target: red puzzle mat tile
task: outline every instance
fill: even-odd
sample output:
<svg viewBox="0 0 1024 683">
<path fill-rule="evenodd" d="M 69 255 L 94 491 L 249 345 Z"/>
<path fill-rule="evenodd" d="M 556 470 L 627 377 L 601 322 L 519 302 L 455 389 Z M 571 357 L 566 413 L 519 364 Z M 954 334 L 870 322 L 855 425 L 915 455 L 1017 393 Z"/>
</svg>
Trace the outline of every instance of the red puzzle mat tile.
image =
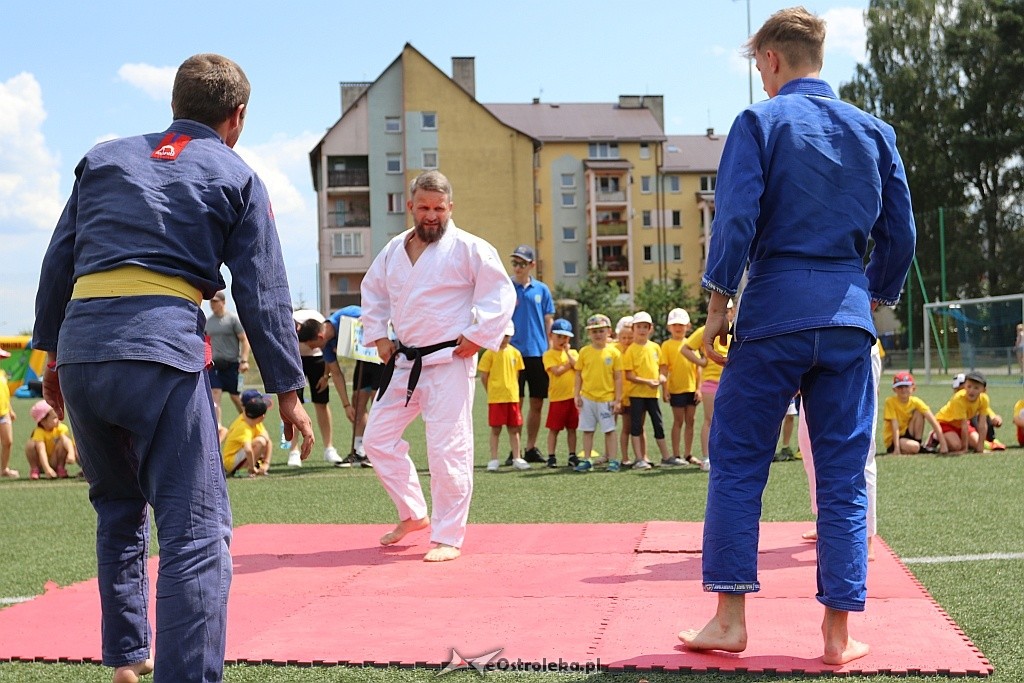
<svg viewBox="0 0 1024 683">
<path fill-rule="evenodd" d="M 881 541 L 869 569 L 868 612 L 851 616 L 854 633 L 873 647 L 870 655 L 837 670 L 819 662 L 821 606 L 814 600 L 814 544 L 799 539 L 806 523 L 763 524 L 759 557 L 762 592 L 748 600 L 750 639 L 747 651 L 738 655 L 687 652 L 677 643 L 677 630 L 702 626 L 714 609 L 715 597 L 701 591 L 700 523 L 652 522 L 645 524 L 603 524 L 471 525 L 461 559 L 439 565 L 420 561 L 429 544 L 426 532 L 409 536 L 396 546 L 381 548 L 376 541 L 390 525 L 253 525 L 236 529 L 232 547 L 235 573 L 229 610 L 228 660 L 240 662 L 390 664 L 440 667 L 457 652 L 466 658 L 502 650 L 490 660 L 499 667 L 524 661 L 528 666 L 598 666 L 613 670 L 795 672 L 990 674 L 991 665 Z M 94 580 L 48 591 L 33 600 L 0 610 L 0 660 L 99 661 L 99 606 Z M 58 619 L 62 626 L 62 639 L 44 638 Z M 155 578 L 156 558 L 148 565 Z"/>
</svg>

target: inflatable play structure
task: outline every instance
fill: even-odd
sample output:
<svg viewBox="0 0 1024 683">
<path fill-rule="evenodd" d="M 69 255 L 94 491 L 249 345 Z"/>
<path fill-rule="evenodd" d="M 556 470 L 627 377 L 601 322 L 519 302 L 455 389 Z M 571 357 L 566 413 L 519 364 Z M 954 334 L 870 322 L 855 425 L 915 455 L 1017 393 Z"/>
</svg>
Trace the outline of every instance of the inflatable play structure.
<svg viewBox="0 0 1024 683">
<path fill-rule="evenodd" d="M 0 359 L 0 367 L 7 376 L 9 388 L 12 395 L 21 398 L 41 397 L 41 378 L 46 361 L 46 352 L 32 349 L 30 335 L 18 335 L 16 336 L 0 336 L 0 347 L 11 354 L 10 358 Z"/>
</svg>

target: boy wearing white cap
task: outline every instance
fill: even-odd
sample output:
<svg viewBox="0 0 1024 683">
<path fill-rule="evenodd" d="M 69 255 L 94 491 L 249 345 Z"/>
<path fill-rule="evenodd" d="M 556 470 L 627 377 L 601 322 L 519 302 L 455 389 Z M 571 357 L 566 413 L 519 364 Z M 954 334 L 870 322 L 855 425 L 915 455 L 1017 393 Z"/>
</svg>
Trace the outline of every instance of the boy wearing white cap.
<svg viewBox="0 0 1024 683">
<path fill-rule="evenodd" d="M 572 324 L 566 319 L 560 318 L 553 321 L 550 338 L 551 348 L 543 354 L 543 364 L 549 379 L 548 400 L 549 404 L 546 425 L 548 432 L 547 448 L 548 452 L 547 467 L 557 468 L 556 446 L 559 433 L 564 429 L 567 433 L 567 443 L 570 456 L 576 452 L 579 412 L 574 399 L 576 364 L 579 353 L 569 346 L 569 340 L 573 338 Z"/>
<path fill-rule="evenodd" d="M 491 429 L 490 438 L 490 458 L 487 468 L 487 472 L 497 472 L 499 468 L 498 450 L 499 438 L 503 427 L 508 429 L 511 450 L 513 455 L 512 466 L 518 470 L 530 470 L 530 465 L 521 456 L 521 430 L 523 422 L 519 400 L 519 374 L 524 368 L 523 355 L 509 343 L 515 332 L 514 322 L 508 321 L 504 337 L 497 351 L 485 350 L 479 362 L 479 376 L 488 396 L 488 423 Z"/>
<path fill-rule="evenodd" d="M 662 345 L 662 355 L 667 367 L 667 382 L 663 388 L 663 400 L 671 406 L 673 417 L 671 436 L 672 457 L 665 464 L 682 465 L 685 461 L 699 466 L 700 462 L 693 457 L 692 452 L 694 437 L 695 412 L 698 401 L 696 391 L 699 383 L 700 369 L 680 352 L 691 326 L 691 322 L 688 312 L 680 307 L 670 310 L 667 319 L 667 327 L 671 336 Z M 681 440 L 685 445 L 685 458 L 681 458 Z"/>
<path fill-rule="evenodd" d="M 656 442 L 661 453 L 662 465 L 677 464 L 670 461 L 658 399 L 666 380 L 667 365 L 662 356 L 661 347 L 649 339 L 653 326 L 653 321 L 649 313 L 641 311 L 633 315 L 633 326 L 634 340 L 623 356 L 622 364 L 630 398 L 631 429 L 630 433 L 635 453 L 641 453 L 641 439 L 646 414 L 650 414 Z M 637 458 L 634 469 L 649 469 L 653 466 L 645 455 Z"/>
</svg>

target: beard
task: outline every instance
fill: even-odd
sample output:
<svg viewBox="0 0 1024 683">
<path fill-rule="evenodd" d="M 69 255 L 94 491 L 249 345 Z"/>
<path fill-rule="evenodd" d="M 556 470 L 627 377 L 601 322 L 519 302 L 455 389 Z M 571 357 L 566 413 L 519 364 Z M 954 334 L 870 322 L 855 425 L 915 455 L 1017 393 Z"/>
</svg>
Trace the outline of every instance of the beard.
<svg viewBox="0 0 1024 683">
<path fill-rule="evenodd" d="M 420 223 L 414 226 L 415 233 L 418 239 L 427 244 L 437 242 L 443 235 L 446 228 L 446 224 L 437 224 L 427 225 Z"/>
</svg>

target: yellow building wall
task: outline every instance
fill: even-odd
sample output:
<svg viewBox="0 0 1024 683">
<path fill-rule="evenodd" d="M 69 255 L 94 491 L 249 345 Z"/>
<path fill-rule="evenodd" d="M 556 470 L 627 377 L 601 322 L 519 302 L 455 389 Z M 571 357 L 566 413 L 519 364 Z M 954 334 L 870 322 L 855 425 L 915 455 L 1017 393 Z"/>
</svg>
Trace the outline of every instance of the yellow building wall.
<svg viewBox="0 0 1024 683">
<path fill-rule="evenodd" d="M 526 135 L 506 126 L 414 49 L 407 47 L 403 53 L 404 111 L 434 111 L 437 115 L 438 156 L 439 170 L 451 180 L 453 191 L 453 218 L 457 225 L 485 239 L 495 246 L 507 266 L 508 256 L 519 243 L 534 244 L 533 167 L 533 140 Z M 407 172 L 410 182 L 420 170 L 408 168 Z"/>
</svg>

